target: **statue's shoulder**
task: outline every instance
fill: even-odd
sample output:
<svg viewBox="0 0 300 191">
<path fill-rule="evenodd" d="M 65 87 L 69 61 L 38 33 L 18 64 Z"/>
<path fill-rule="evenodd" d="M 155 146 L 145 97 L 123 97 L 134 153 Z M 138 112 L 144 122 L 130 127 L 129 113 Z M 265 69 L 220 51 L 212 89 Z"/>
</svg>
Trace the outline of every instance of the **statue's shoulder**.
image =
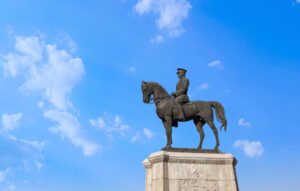
<svg viewBox="0 0 300 191">
<path fill-rule="evenodd" d="M 187 78 L 184 76 L 179 79 L 183 81 L 185 81 L 189 79 Z"/>
<path fill-rule="evenodd" d="M 183 77 L 181 78 L 182 82 L 189 82 L 189 79 L 185 77 Z"/>
</svg>

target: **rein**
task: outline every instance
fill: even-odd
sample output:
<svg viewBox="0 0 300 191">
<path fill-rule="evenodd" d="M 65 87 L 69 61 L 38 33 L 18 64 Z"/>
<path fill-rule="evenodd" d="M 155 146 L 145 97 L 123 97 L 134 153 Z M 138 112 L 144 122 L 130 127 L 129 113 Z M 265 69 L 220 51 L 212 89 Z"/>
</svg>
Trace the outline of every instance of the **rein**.
<svg viewBox="0 0 300 191">
<path fill-rule="evenodd" d="M 151 97 L 150 100 L 149 104 L 157 103 L 155 102 L 158 101 L 157 104 L 161 99 L 172 98 L 172 96 L 171 95 L 167 95 L 167 96 L 158 97 L 154 99 L 154 98 Z M 152 102 L 151 103 L 151 101 L 152 101 Z"/>
</svg>

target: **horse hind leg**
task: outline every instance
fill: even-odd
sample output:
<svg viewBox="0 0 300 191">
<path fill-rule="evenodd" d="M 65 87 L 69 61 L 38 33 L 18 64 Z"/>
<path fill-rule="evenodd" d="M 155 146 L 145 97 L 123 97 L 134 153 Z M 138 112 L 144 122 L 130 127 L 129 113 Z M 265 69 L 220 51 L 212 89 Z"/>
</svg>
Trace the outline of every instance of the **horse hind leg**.
<svg viewBox="0 0 300 191">
<path fill-rule="evenodd" d="M 213 131 L 215 137 L 216 143 L 215 148 L 214 146 L 214 150 L 219 151 L 219 147 L 220 143 L 219 142 L 218 131 L 213 122 L 214 121 L 208 121 L 207 123 L 211 128 Z"/>
<path fill-rule="evenodd" d="M 200 141 L 198 147 L 198 149 L 202 149 L 202 146 L 205 135 L 205 133 L 203 129 L 203 124 L 204 126 L 205 122 L 199 119 L 194 119 L 194 123 L 200 136 Z"/>
</svg>

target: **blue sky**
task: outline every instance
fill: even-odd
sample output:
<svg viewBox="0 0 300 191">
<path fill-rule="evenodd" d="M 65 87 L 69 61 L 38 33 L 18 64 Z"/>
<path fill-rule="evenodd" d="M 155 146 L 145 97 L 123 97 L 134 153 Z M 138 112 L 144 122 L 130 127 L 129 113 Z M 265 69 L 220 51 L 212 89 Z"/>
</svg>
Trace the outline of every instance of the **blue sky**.
<svg viewBox="0 0 300 191">
<path fill-rule="evenodd" d="M 0 191 L 83 191 L 137 191 L 144 190 L 144 169 L 141 162 L 151 153 L 159 150 L 166 144 L 164 129 L 155 112 L 155 106 L 142 103 L 141 80 L 160 82 L 170 93 L 174 91 L 177 82 L 176 67 L 182 67 L 188 69 L 187 76 L 190 80 L 189 97 L 193 100 L 218 100 L 224 105 L 228 122 L 228 133 L 220 132 L 221 150 L 234 155 L 238 159 L 237 172 L 241 191 L 285 190 L 296 191 L 299 187 L 300 154 L 298 139 L 300 131 L 298 125 L 300 57 L 299 34 L 300 4 L 298 0 L 278 1 L 242 1 L 234 0 L 229 2 L 214 0 L 121 0 L 85 1 L 32 0 L 22 1 L 11 0 L 2 2 L 0 8 L 0 118 Z M 199 139 L 192 122 L 187 122 L 173 130 L 173 147 L 197 147 Z M 205 126 L 206 137 L 204 141 L 204 148 L 214 148 L 213 134 L 209 127 Z"/>
</svg>

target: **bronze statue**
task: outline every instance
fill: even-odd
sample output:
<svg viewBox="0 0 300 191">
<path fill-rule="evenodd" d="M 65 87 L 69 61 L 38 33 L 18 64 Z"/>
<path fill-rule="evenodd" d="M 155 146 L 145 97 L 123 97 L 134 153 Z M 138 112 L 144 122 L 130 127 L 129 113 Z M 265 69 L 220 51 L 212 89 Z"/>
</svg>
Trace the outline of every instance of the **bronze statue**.
<svg viewBox="0 0 300 191">
<path fill-rule="evenodd" d="M 181 105 L 186 103 L 190 101 L 189 100 L 187 93 L 188 91 L 189 81 L 185 76 L 186 72 L 187 72 L 186 70 L 182 68 L 178 68 L 177 71 L 177 73 L 179 80 L 176 86 L 176 92 L 173 92 L 172 95 L 175 99 L 175 104 L 177 113 L 176 117 L 178 121 L 183 121 L 185 120 L 184 117 L 183 109 L 182 109 Z"/>
<path fill-rule="evenodd" d="M 167 143 L 164 148 L 167 149 L 172 148 L 172 127 L 177 127 L 179 121 L 188 121 L 193 120 L 196 127 L 200 136 L 200 142 L 197 149 L 201 150 L 203 141 L 205 134 L 203 128 L 203 124 L 207 123 L 213 131 L 215 137 L 216 143 L 214 149 L 215 151 L 219 151 L 219 144 L 218 131 L 213 122 L 214 117 L 213 114 L 213 107 L 215 110 L 218 121 L 222 124 L 220 128 L 221 131 L 223 126 L 226 132 L 227 128 L 227 123 L 223 106 L 219 102 L 213 101 L 195 101 L 189 102 L 187 95 L 188 85 L 188 79 L 183 78 L 184 85 L 180 85 L 182 76 L 181 76 L 179 82 L 178 86 L 176 93 L 171 93 L 175 98 L 174 100 L 161 85 L 157 83 L 153 82 L 142 82 L 142 86 L 143 100 L 144 103 L 150 103 L 152 96 L 156 107 L 156 112 L 158 116 L 162 121 L 164 125 L 166 131 Z M 182 114 L 184 114 L 183 120 L 178 120 L 178 103 L 182 103 L 181 98 L 185 104 L 181 105 L 182 110 Z M 184 86 L 184 89 L 180 88 Z M 180 72 L 181 69 L 177 70 Z M 179 76 L 182 74 L 177 74 Z"/>
</svg>

